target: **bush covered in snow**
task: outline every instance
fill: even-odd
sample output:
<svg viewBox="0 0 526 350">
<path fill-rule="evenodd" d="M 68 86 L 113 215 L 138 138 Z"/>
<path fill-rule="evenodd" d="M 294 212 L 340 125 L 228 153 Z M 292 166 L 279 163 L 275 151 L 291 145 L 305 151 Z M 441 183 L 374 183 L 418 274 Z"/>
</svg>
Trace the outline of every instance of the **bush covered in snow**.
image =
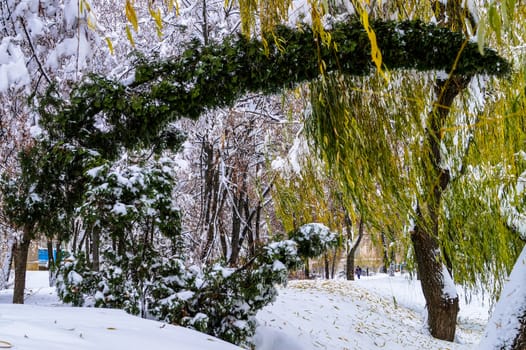
<svg viewBox="0 0 526 350">
<path fill-rule="evenodd" d="M 240 268 L 229 268 L 220 263 L 202 268 L 195 266 L 186 266 L 183 260 L 176 257 L 168 258 L 161 256 L 156 250 L 144 247 L 140 255 L 120 257 L 111 251 L 107 251 L 100 272 L 96 273 L 90 270 L 83 255 L 65 260 L 62 265 L 57 283 L 59 297 L 64 301 L 78 306 L 85 305 L 123 309 L 130 313 L 192 328 L 240 345 L 250 346 L 250 340 L 254 333 L 256 324 L 255 319 L 256 312 L 274 300 L 277 294 L 276 285 L 286 283 L 289 268 L 297 267 L 300 263 L 296 248 L 296 243 L 292 241 L 283 241 L 269 244 L 255 257 Z"/>
<path fill-rule="evenodd" d="M 298 254 L 305 258 L 311 258 L 318 257 L 330 248 L 336 246 L 338 243 L 338 236 L 334 233 L 325 225 L 318 223 L 308 223 L 289 233 L 289 238 L 294 240 L 298 245 Z"/>
</svg>

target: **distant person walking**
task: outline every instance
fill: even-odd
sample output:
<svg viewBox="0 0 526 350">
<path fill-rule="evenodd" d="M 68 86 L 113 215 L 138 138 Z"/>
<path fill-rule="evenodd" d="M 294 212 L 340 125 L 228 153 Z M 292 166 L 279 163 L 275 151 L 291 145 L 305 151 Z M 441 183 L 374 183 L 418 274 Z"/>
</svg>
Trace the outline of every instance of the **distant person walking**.
<svg viewBox="0 0 526 350">
<path fill-rule="evenodd" d="M 357 266 L 355 270 L 355 272 L 357 276 L 358 279 L 360 279 L 362 272 L 362 270 L 360 266 Z"/>
</svg>

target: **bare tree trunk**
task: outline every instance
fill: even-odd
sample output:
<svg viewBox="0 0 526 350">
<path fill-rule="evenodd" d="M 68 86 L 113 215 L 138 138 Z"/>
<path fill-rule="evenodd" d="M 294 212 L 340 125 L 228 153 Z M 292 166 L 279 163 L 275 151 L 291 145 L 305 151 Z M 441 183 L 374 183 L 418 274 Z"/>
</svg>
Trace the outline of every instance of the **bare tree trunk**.
<svg viewBox="0 0 526 350">
<path fill-rule="evenodd" d="M 62 242 L 61 240 L 57 240 L 56 244 L 55 253 L 55 263 L 57 267 L 61 265 L 60 264 L 62 260 L 62 252 L 61 248 Z"/>
<path fill-rule="evenodd" d="M 207 4 L 206 0 L 202 0 L 202 25 L 203 37 L 203 41 L 204 45 L 208 45 L 209 43 L 209 28 L 208 21 L 207 8 Z"/>
<path fill-rule="evenodd" d="M 324 265 L 325 279 L 330 279 L 330 267 L 329 254 L 326 252 L 324 255 Z"/>
<path fill-rule="evenodd" d="M 231 249 L 230 256 L 227 258 L 230 266 L 235 266 L 238 260 L 241 247 L 241 213 L 243 209 L 243 200 L 244 194 L 241 189 L 233 199 L 232 208 L 232 229 L 230 237 L 231 237 Z"/>
<path fill-rule="evenodd" d="M 514 341 L 512 346 L 512 350 L 522 350 L 526 349 L 526 309 L 525 309 L 522 315 L 519 319 L 520 326 L 518 329 L 517 336 Z"/>
<path fill-rule="evenodd" d="M 100 267 L 100 226 L 95 226 L 92 231 L 92 262 L 91 267 L 92 271 L 99 271 Z"/>
<path fill-rule="evenodd" d="M 310 279 L 310 270 L 309 259 L 307 258 L 304 259 L 304 265 L 305 263 L 304 269 L 305 279 Z"/>
<path fill-rule="evenodd" d="M 257 250 L 257 249 L 261 243 L 260 233 L 261 213 L 262 208 L 261 201 L 258 205 L 256 210 L 255 229 L 254 236 L 255 234 L 254 251 L 253 256 Z"/>
<path fill-rule="evenodd" d="M 26 273 L 29 248 L 31 241 L 31 228 L 25 227 L 21 239 L 17 242 L 16 246 L 15 255 L 15 280 L 13 296 L 13 304 L 24 304 L 24 295 L 26 279 Z"/>
<path fill-rule="evenodd" d="M 354 271 L 355 267 L 354 262 L 354 255 L 355 251 L 353 250 L 351 251 L 349 251 L 346 258 L 346 279 L 349 280 L 354 280 Z"/>
<path fill-rule="evenodd" d="M 442 195 L 451 181 L 450 175 L 447 169 L 442 168 L 442 156 L 441 151 L 442 131 L 455 97 L 468 85 L 471 77 L 454 76 L 444 81 L 438 79 L 435 86 L 437 98 L 434 111 L 428 116 L 426 142 L 425 146 L 429 153 L 429 163 L 422 163 L 428 174 L 425 180 L 427 190 L 425 208 L 425 218 L 420 204 L 417 211 L 417 224 L 411 235 L 417 265 L 417 269 L 426 303 L 428 314 L 428 326 L 433 337 L 444 340 L 453 341 L 454 339 L 459 305 L 458 294 L 444 293 L 444 288 L 451 276 L 442 263 L 439 244 L 437 240 L 439 227 L 439 213 L 441 205 Z"/>
<path fill-rule="evenodd" d="M 90 256 L 90 246 L 91 234 L 88 235 L 88 231 L 86 231 L 85 236 L 85 253 L 86 263 L 88 267 L 91 263 L 89 262 L 91 261 Z M 117 251 L 117 242 L 118 238 L 116 237 L 114 237 L 112 241 L 112 247 L 114 251 Z"/>
<path fill-rule="evenodd" d="M 12 265 L 14 253 L 16 246 L 14 237 L 10 234 L 6 244 L 7 249 L 6 250 L 6 254 L 2 263 L 2 269 L 0 272 L 1 281 L 0 279 L 0 290 L 5 289 L 7 286 L 9 280 L 11 267 Z"/>
<path fill-rule="evenodd" d="M 55 267 L 55 260 L 53 254 L 53 245 L 52 240 L 48 240 L 47 243 L 48 265 L 48 269 L 51 270 Z"/>
<path fill-rule="evenodd" d="M 340 256 L 338 253 L 339 253 L 339 249 L 335 247 L 334 252 L 331 265 L 331 279 L 334 279 L 335 275 L 335 271 L 337 263 L 337 259 L 338 261 Z"/>
<path fill-rule="evenodd" d="M 363 237 L 364 233 L 364 225 L 363 218 L 360 217 L 359 223 L 358 234 L 355 241 L 352 244 L 347 254 L 346 263 L 346 276 L 347 280 L 354 280 L 354 274 L 355 266 L 354 262 L 355 258 L 355 254 Z M 346 220 L 349 232 L 350 232 L 352 224 L 351 220 L 348 214 L 346 214 Z"/>
<path fill-rule="evenodd" d="M 457 317 L 459 310 L 459 300 L 457 294 L 449 295 L 444 292 L 446 283 L 445 279 L 450 275 L 445 268 L 436 252 L 439 251 L 438 245 L 435 239 L 418 225 L 417 226 L 411 236 L 414 248 L 418 272 L 419 275 L 428 313 L 428 325 L 431 335 L 436 338 L 444 340 L 453 341 L 455 336 Z M 443 276 L 446 272 L 448 276 Z"/>
<path fill-rule="evenodd" d="M 382 254 L 383 264 L 381 271 L 382 273 L 386 273 L 388 272 L 389 260 L 388 247 L 387 240 L 384 233 L 382 231 L 381 238 L 383 250 Z"/>
</svg>

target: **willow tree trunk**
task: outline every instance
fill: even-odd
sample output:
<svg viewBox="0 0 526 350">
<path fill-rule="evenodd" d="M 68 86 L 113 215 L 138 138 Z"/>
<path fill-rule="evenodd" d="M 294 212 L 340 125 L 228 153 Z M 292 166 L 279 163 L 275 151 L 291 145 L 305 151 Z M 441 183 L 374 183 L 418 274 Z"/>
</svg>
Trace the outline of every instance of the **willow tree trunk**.
<svg viewBox="0 0 526 350">
<path fill-rule="evenodd" d="M 420 278 L 423 293 L 425 298 L 428 315 L 428 325 L 431 335 L 436 338 L 450 341 L 454 341 L 457 319 L 457 315 L 459 311 L 459 298 L 455 291 L 450 289 L 447 282 L 453 283 L 449 273 L 442 263 L 439 256 L 435 253 L 439 251 L 437 241 L 432 236 L 419 226 L 417 226 L 411 236 L 417 263 L 418 274 Z"/>
<path fill-rule="evenodd" d="M 438 240 L 440 211 L 443 193 L 447 188 L 451 180 L 449 171 L 443 168 L 441 150 L 442 132 L 455 97 L 469 84 L 470 77 L 453 76 L 446 80 L 437 80 L 435 90 L 437 97 L 433 112 L 428 116 L 426 141 L 425 146 L 428 152 L 428 157 L 422 162 L 428 178 L 424 179 L 426 191 L 423 198 L 426 203 L 420 203 L 417 212 L 417 224 L 411 235 L 419 275 L 428 313 L 428 325 L 431 335 L 436 338 L 449 341 L 454 341 L 457 317 L 459 310 L 459 299 L 454 287 L 450 273 L 443 264 Z"/>
<path fill-rule="evenodd" d="M 26 272 L 29 249 L 30 244 L 31 240 L 31 228 L 25 228 L 22 236 L 16 245 L 14 260 L 15 258 L 15 279 L 13 297 L 13 304 L 24 304 L 24 296 L 26 277 Z"/>
</svg>

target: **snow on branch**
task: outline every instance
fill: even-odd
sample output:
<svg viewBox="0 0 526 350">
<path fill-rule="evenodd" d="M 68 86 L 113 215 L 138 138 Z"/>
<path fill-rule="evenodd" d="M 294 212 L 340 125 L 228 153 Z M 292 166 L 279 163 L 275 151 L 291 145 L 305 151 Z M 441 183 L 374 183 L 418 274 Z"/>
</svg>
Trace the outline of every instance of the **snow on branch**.
<svg viewBox="0 0 526 350">
<path fill-rule="evenodd" d="M 156 144 L 159 133 L 168 122 L 184 117 L 195 119 L 208 110 L 231 105 L 244 94 L 251 92 L 275 93 L 300 83 L 318 78 L 321 70 L 326 72 L 337 71 L 350 75 L 368 75 L 375 69 L 370 57 L 370 41 L 360 21 L 352 21 L 335 24 L 330 32 L 332 42 L 326 46 L 307 24 L 293 29 L 281 25 L 262 40 L 252 39 L 239 35 L 206 46 L 196 40 L 188 44 L 182 55 L 168 60 L 152 62 L 138 61 L 133 82 L 125 84 L 94 75 L 79 84 L 72 92 L 68 103 L 52 89 L 41 98 L 40 111 L 45 128 L 59 137 L 75 138 L 95 149 L 108 152 L 123 146 L 133 148 Z M 386 69 L 406 69 L 420 71 L 439 70 L 461 75 L 481 74 L 502 76 L 510 72 L 510 65 L 493 50 L 487 48 L 482 56 L 477 45 L 456 32 L 419 21 L 387 22 L 377 21 L 372 23 L 383 58 Z M 93 126 L 103 120 L 110 130 L 98 130 Z"/>
</svg>

